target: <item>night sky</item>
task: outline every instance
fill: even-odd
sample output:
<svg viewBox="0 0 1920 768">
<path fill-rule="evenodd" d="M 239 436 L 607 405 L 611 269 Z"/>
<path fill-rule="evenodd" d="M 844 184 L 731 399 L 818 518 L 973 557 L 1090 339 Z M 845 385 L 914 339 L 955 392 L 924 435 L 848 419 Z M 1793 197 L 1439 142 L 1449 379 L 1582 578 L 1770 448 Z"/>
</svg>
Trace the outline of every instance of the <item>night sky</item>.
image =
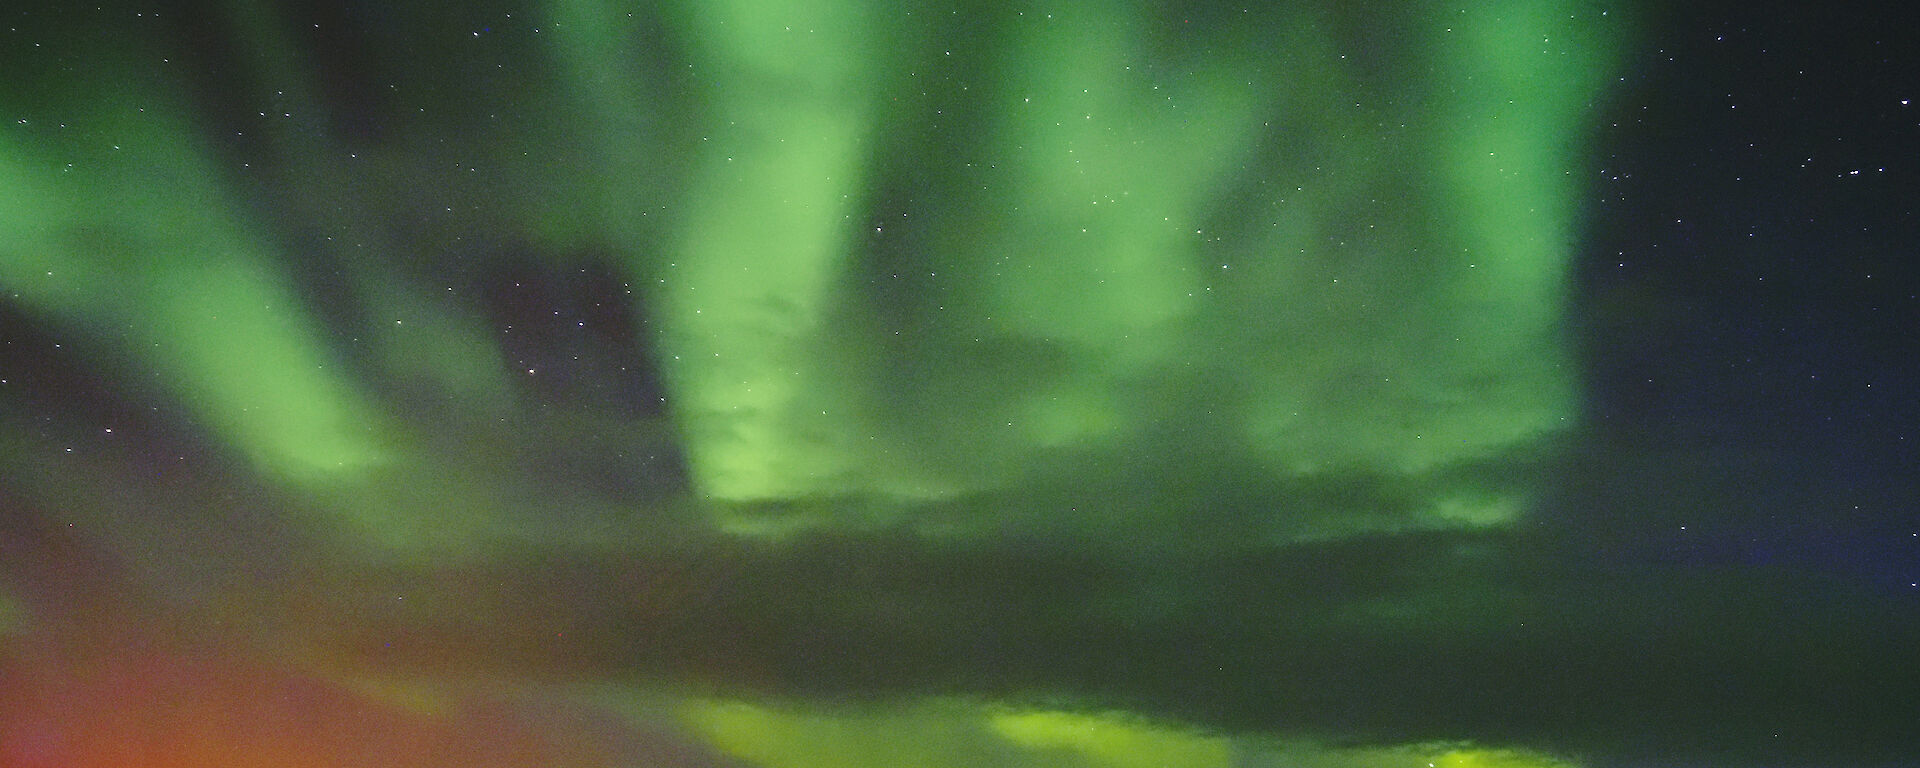
<svg viewBox="0 0 1920 768">
<path fill-rule="evenodd" d="M 1083 768 L 1588 768 L 1920 765 L 1920 105 L 1920 34 L 1898 12 L 1758 2 L 1654 7 L 1584 0 L 1377 4 L 776 0 L 411 3 L 183 1 L 84 6 L 32 1 L 0 10 L 0 766 L 1051 766 Z"/>
</svg>

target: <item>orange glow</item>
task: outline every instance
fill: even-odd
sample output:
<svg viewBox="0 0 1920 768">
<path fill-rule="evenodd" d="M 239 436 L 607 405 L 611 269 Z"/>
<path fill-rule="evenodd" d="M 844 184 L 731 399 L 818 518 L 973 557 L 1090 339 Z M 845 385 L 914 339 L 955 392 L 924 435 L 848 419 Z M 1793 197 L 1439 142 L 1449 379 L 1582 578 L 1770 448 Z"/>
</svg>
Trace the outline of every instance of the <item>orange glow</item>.
<svg viewBox="0 0 1920 768">
<path fill-rule="evenodd" d="M 358 695 L 342 685 L 301 672 L 226 655 L 144 650 L 97 656 L 80 663 L 40 653 L 12 654 L 0 663 L 0 768 L 356 768 L 399 768 L 439 766 L 578 766 L 611 764 L 613 756 L 551 738 L 525 714 L 499 702 L 469 702 L 445 714 L 416 712 Z"/>
</svg>

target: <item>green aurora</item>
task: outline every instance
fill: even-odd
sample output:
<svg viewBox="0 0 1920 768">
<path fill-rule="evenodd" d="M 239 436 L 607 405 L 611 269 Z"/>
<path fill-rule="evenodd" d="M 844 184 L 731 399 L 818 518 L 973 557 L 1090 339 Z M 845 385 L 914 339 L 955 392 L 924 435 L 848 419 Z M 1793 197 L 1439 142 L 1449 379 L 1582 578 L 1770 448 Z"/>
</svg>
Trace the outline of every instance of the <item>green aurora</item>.
<svg viewBox="0 0 1920 768">
<path fill-rule="evenodd" d="M 79 384 L 28 389 L 23 372 L 0 372 L 0 492 L 112 555 L 142 597 L 214 635 L 433 714 L 434 674 L 566 680 L 570 697 L 674 722 L 740 764 L 779 766 L 934 764 L 1543 768 L 1619 748 L 1812 760 L 1839 740 L 1896 740 L 1898 714 L 1837 731 L 1834 711 L 1797 709 L 1793 697 L 1825 686 L 1892 697 L 1913 675 L 1877 678 L 1858 659 L 1898 654 L 1915 623 L 1842 643 L 1826 629 L 1878 608 L 1839 588 L 1815 610 L 1720 601 L 1736 575 L 1592 576 L 1558 539 L 1528 533 L 1581 439 L 1582 381 L 1567 321 L 1590 138 L 1640 24 L 1632 9 L 1583 0 L 1395 4 L 883 3 L 868 0 L 301 5 L 228 0 L 159 13 L 129 6 L 21 13 L 0 53 L 0 299 L 49 341 L 44 360 Z M 0 581 L 0 644 L 48 626 L 33 583 Z M 1735 697 L 1712 683 L 1738 664 L 1799 669 L 1767 694 Z M 1704 711 L 1737 723 L 1738 748 L 1687 719 Z M 1645 661 L 1655 635 L 1682 661 Z M 1721 661 L 1725 647 L 1755 648 L 1751 662 Z"/>
<path fill-rule="evenodd" d="M 1196 512 L 1169 498 L 1163 510 L 1016 508 L 1021 488 L 1061 483 L 1100 498 L 1139 473 L 1243 472 L 1313 486 L 1330 477 L 1434 478 L 1489 457 L 1534 451 L 1571 426 L 1578 389 L 1561 328 L 1584 127 L 1604 86 L 1624 22 L 1577 2 L 1375 13 L 1328 8 L 1261 11 L 1084 4 L 1054 9 L 902 7 L 848 3 L 711 3 L 641 15 L 590 2 L 558 2 L 527 19 L 476 9 L 458 20 L 398 7 L 387 22 L 420 58 L 325 61 L 273 9 L 235 2 L 220 23 L 235 45 L 216 85 L 193 81 L 194 53 L 166 49 L 153 18 L 123 15 L 66 32 L 102 49 L 77 66 L 49 52 L 19 63 L 34 73 L 7 96 L 18 119 L 0 152 L 7 174 L 5 286 L 25 310 L 69 329 L 90 357 L 146 374 L 203 429 L 289 493 L 312 494 L 371 540 L 404 549 L 527 537 L 503 499 L 525 494 L 483 461 L 528 429 L 562 432 L 583 421 L 620 451 L 683 452 L 693 498 L 720 503 L 722 525 L 739 532 L 925 520 L 1055 529 Z M 567 404 L 574 414 L 526 416 L 513 395 L 546 372 L 505 359 L 469 277 L 506 253 L 561 265 L 595 258 L 617 273 L 670 405 L 667 420 Z M 1265 542 L 1380 528 L 1504 524 L 1523 508 L 1523 491 L 1418 479 L 1424 498 L 1372 510 L 1271 502 Z M 202 118 L 213 88 L 241 88 L 219 127 Z M 316 306 L 315 279 L 353 308 Z M 362 77 L 351 100 L 326 91 L 345 76 Z M 349 117 L 379 125 L 377 137 L 342 130 Z M 993 515 L 968 504 L 993 496 Z"/>
</svg>

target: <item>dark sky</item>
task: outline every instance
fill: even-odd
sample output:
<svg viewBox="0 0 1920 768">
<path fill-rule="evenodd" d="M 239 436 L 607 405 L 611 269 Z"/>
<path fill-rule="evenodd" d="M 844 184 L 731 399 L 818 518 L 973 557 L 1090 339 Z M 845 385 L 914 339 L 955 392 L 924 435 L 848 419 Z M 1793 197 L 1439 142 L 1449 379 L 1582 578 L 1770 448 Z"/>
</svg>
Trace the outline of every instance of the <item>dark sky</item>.
<svg viewBox="0 0 1920 768">
<path fill-rule="evenodd" d="M 1920 41 L 1897 9 L 1727 2 L 1660 9 L 1567 0 L 1478 5 L 755 2 L 551 3 L 25 4 L 0 25 L 0 765 L 893 765 L 1453 767 L 1920 766 L 1920 456 L 1920 261 Z"/>
<path fill-rule="evenodd" d="M 1587 365 L 1597 386 L 1589 406 L 1602 433 L 1642 436 L 1669 450 L 1694 447 L 1729 454 L 1719 469 L 1744 512 L 1724 531 L 1708 531 L 1700 546 L 1718 556 L 1737 556 L 1742 536 L 1752 540 L 1748 558 L 1775 557 L 1846 571 L 1894 589 L 1913 583 L 1917 549 L 1911 540 L 1915 411 L 1913 366 L 1917 304 L 1912 243 L 1920 223 L 1911 204 L 1918 181 L 1895 160 L 1920 129 L 1908 89 L 1915 67 L 1911 38 L 1886 29 L 1883 15 L 1767 4 L 1753 8 L 1676 11 L 1636 69 L 1611 121 L 1581 278 L 1587 322 Z"/>
</svg>

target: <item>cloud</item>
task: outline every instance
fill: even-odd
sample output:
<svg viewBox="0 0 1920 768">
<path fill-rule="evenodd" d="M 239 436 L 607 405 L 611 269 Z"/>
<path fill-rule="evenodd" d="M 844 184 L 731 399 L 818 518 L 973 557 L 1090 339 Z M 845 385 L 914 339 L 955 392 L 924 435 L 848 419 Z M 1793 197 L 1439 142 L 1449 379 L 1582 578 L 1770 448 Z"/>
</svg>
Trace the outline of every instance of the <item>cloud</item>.
<svg viewBox="0 0 1920 768">
<path fill-rule="evenodd" d="M 205 691 L 212 716 L 246 716 L 248 685 L 305 690 L 329 723 L 378 716 L 455 741 L 489 736 L 483 721 L 437 726 L 354 685 L 400 677 L 437 696 L 479 677 L 539 702 L 573 701 L 548 686 L 662 687 L 681 697 L 665 716 L 707 740 L 673 759 L 802 766 L 796 741 L 854 763 L 881 755 L 1042 765 L 1221 764 L 1522 766 L 1579 763 L 1868 764 L 1914 753 L 1911 602 L 1818 567 L 1776 567 L 1725 550 L 1762 506 L 1744 486 L 1791 460 L 1641 444 L 1580 425 L 1583 381 L 1562 317 L 1579 211 L 1570 176 L 1626 26 L 1565 1 L 1454 11 L 1124 6 L 912 14 L 849 2 L 818 20 L 742 2 L 606 19 L 573 2 L 487 21 L 403 3 L 378 20 L 285 7 L 152 28 L 130 12 L 102 22 L 38 15 L 21 23 L 60 52 L 0 51 L 14 130 L 0 140 L 1 202 L 0 481 L 11 527 L 0 618 L 6 653 L 43 644 L 62 662 L 0 715 L 16 731 L 44 698 L 112 699 L 109 725 L 147 713 L 73 660 L 100 653 L 168 695 Z M 599 727 L 565 713 L 484 710 L 526 732 Z M 104 621 L 169 650 L 151 667 L 92 634 Z M 220 635 L 219 663 L 169 655 Z M 1678 528 L 1694 515 L 1730 525 L 1705 539 Z"/>
</svg>

